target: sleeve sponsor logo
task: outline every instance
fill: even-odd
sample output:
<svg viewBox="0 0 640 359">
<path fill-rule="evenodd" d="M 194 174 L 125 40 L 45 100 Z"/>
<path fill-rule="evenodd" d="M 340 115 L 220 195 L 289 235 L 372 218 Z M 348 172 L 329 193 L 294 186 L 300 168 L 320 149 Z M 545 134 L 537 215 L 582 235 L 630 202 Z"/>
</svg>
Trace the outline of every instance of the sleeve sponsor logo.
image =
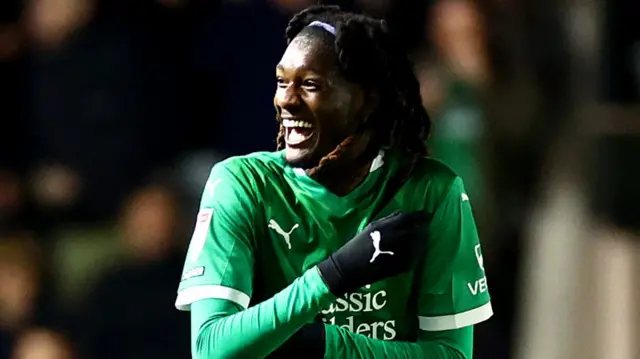
<svg viewBox="0 0 640 359">
<path fill-rule="evenodd" d="M 203 276 L 205 272 L 205 267 L 201 266 L 202 267 L 197 267 L 190 270 L 184 273 L 181 278 L 181 281 L 186 281 L 186 280 L 198 277 Z"/>
<path fill-rule="evenodd" d="M 483 277 L 472 282 L 467 282 L 467 287 L 472 295 L 475 296 L 479 294 L 484 293 L 488 291 L 487 280 L 485 274 Z M 481 245 L 477 244 L 474 249 L 476 259 L 479 267 L 483 271 L 483 275 L 485 271 L 484 266 L 483 256 L 481 252 Z"/>
<path fill-rule="evenodd" d="M 200 255 L 204 247 L 205 243 L 209 230 L 210 224 L 212 219 L 213 209 L 202 209 L 198 214 L 196 223 L 194 231 L 191 240 L 190 251 L 189 249 L 188 259 L 193 262 L 196 262 Z"/>
</svg>

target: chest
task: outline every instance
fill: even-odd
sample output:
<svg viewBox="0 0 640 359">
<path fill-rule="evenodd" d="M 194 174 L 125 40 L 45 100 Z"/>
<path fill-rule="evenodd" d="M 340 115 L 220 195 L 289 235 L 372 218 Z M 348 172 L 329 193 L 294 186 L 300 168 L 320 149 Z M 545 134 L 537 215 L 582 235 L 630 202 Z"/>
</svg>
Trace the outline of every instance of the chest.
<svg viewBox="0 0 640 359">
<path fill-rule="evenodd" d="M 283 203 L 271 202 L 271 205 L 265 208 L 263 220 L 264 224 L 259 241 L 259 260 L 267 268 L 278 268 L 286 282 L 290 282 L 315 265 L 352 238 L 370 222 L 366 212 L 353 210 L 348 213 L 337 214 L 320 203 L 314 203 L 296 199 Z"/>
<path fill-rule="evenodd" d="M 259 301 L 267 299 L 287 286 L 307 270 L 326 258 L 369 224 L 372 220 L 370 211 L 362 208 L 338 215 L 329 208 L 297 199 L 277 207 L 274 202 L 264 208 L 264 225 L 261 231 L 260 248 L 256 251 L 255 266 L 254 297 Z M 413 273 L 409 273 L 369 285 L 340 297 L 328 307 L 322 310 L 317 319 L 329 324 L 341 326 L 351 331 L 374 338 L 389 340 L 410 339 L 415 333 L 415 310 L 407 309 L 416 307 L 411 301 L 413 286 Z"/>
<path fill-rule="evenodd" d="M 416 339 L 417 317 L 417 304 L 412 299 L 412 290 L 413 275 L 410 273 L 392 278 L 361 288 L 357 291 L 338 298 L 328 307 L 322 310 L 318 319 L 328 324 L 339 326 L 355 333 L 382 340 L 402 340 L 411 341 Z"/>
</svg>

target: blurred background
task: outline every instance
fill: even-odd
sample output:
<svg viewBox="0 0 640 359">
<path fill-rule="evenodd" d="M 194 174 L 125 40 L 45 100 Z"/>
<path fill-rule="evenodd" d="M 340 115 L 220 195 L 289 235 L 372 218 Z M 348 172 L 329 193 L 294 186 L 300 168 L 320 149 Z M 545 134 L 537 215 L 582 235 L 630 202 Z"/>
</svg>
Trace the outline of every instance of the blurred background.
<svg viewBox="0 0 640 359">
<path fill-rule="evenodd" d="M 272 105 L 274 67 L 286 46 L 282 35 L 289 16 L 316 1 L 305 0 L 1 0 L 0 5 L 0 359 L 189 358 L 189 318 L 172 307 L 202 187 L 212 164 L 227 156 L 275 148 L 276 125 Z M 433 153 L 463 176 L 472 199 L 484 246 L 485 265 L 496 315 L 476 329 L 476 359 L 640 359 L 640 134 L 640 3 L 636 0 L 574 1 L 506 0 L 355 0 L 327 2 L 387 19 L 415 61 L 424 103 L 434 120 Z"/>
</svg>

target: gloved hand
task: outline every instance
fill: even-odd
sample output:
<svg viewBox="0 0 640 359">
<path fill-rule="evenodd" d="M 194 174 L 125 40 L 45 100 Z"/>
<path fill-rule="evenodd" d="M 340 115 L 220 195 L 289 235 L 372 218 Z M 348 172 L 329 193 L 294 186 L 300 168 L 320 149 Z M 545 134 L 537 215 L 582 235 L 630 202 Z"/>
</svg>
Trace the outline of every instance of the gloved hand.
<svg viewBox="0 0 640 359">
<path fill-rule="evenodd" d="M 330 291 L 337 296 L 354 291 L 363 286 L 409 271 L 416 260 L 422 257 L 427 241 L 427 229 L 430 218 L 424 211 L 407 213 L 395 213 L 371 223 L 361 232 L 325 260 L 318 264 L 319 271 Z"/>
</svg>

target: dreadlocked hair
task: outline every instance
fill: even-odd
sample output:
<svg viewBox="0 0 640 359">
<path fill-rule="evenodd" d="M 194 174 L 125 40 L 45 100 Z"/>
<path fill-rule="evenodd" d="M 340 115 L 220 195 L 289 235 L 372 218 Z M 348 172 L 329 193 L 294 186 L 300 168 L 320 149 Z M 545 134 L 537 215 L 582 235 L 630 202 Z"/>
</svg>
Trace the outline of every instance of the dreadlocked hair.
<svg viewBox="0 0 640 359">
<path fill-rule="evenodd" d="M 385 22 L 362 15 L 344 12 L 338 6 L 314 6 L 302 11 L 291 19 L 286 30 L 287 44 L 291 43 L 295 37 L 313 21 L 320 21 L 334 26 L 336 30 L 333 46 L 337 56 L 341 74 L 348 80 L 361 85 L 366 90 L 378 92 L 379 104 L 377 108 L 361 126 L 359 131 L 347 138 L 330 153 L 320 160 L 319 165 L 309 171 L 310 176 L 318 176 L 331 168 L 342 168 L 353 164 L 353 159 L 345 160 L 351 148 L 367 130 L 373 134 L 370 144 L 358 161 L 365 163 L 372 160 L 381 148 L 386 147 L 401 151 L 410 162 L 407 171 L 407 177 L 419 159 L 428 155 L 426 141 L 430 133 L 431 121 L 422 103 L 419 83 L 414 72 L 412 63 L 403 49 L 394 42 Z M 285 148 L 285 128 L 281 125 L 277 140 L 277 149 Z"/>
</svg>

